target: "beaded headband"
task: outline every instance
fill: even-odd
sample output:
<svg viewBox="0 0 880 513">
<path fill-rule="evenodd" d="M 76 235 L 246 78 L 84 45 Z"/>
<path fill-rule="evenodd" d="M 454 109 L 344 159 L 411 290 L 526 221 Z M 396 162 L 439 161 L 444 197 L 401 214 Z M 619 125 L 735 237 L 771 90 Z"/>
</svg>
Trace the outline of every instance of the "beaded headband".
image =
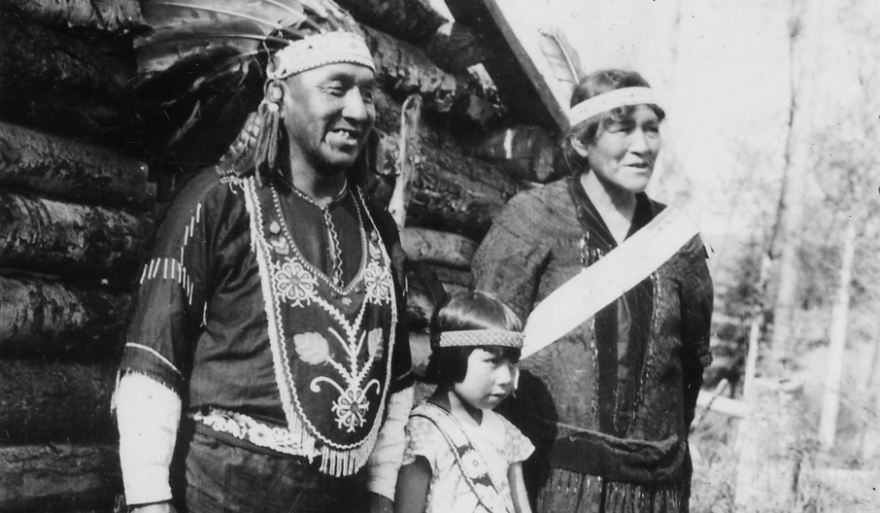
<svg viewBox="0 0 880 513">
<path fill-rule="evenodd" d="M 267 71 L 267 77 L 271 80 L 283 79 L 302 72 L 329 64 L 340 63 L 349 63 L 362 65 L 375 72 L 375 66 L 365 41 L 358 35 L 341 30 L 313 35 L 293 42 L 275 53 L 273 57 L 273 64 Z"/>
<path fill-rule="evenodd" d="M 432 337 L 432 346 L 437 347 L 467 347 L 490 346 L 499 346 L 517 348 L 522 348 L 524 338 L 522 333 L 518 332 L 502 330 L 463 330 L 459 331 L 451 331 L 443 332 L 437 337 Z"/>
<path fill-rule="evenodd" d="M 574 127 L 598 114 L 620 107 L 633 105 L 650 104 L 659 105 L 657 98 L 652 89 L 645 87 L 628 87 L 614 90 L 597 95 L 575 105 L 569 112 L 570 127 Z"/>
</svg>

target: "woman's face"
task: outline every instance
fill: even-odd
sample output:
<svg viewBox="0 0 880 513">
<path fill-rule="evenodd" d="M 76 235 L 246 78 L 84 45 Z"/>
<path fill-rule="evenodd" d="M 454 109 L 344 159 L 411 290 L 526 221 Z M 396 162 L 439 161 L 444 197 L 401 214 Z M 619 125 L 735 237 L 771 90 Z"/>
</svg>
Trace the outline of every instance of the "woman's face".
<svg viewBox="0 0 880 513">
<path fill-rule="evenodd" d="M 643 192 L 649 183 L 661 144 L 659 129 L 660 121 L 654 111 L 648 105 L 637 105 L 630 116 L 614 122 L 600 130 L 595 142 L 581 147 L 586 150 L 586 156 L 591 169 L 603 184 L 633 193 Z"/>
</svg>

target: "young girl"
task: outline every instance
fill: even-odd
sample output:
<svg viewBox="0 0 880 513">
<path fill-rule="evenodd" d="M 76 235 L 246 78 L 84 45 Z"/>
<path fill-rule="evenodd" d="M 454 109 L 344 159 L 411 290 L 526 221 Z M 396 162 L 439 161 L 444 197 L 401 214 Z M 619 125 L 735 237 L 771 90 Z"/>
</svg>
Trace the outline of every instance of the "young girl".
<svg viewBox="0 0 880 513">
<path fill-rule="evenodd" d="M 480 292 L 457 293 L 435 313 L 431 328 L 431 354 L 425 380 L 439 384 L 431 397 L 413 410 L 406 428 L 406 452 L 398 479 L 395 507 L 396 513 L 467 513 L 476 512 L 505 513 L 531 513 L 523 480 L 521 463 L 535 450 L 529 440 L 507 420 L 492 411 L 514 388 L 516 368 L 522 345 L 521 323 L 512 310 L 495 298 Z"/>
</svg>

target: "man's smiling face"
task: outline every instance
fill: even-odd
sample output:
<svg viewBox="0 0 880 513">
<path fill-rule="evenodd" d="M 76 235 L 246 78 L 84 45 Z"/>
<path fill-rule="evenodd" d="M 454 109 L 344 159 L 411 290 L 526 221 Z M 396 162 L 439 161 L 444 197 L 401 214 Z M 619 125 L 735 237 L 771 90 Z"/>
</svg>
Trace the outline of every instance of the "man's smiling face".
<svg viewBox="0 0 880 513">
<path fill-rule="evenodd" d="M 360 65 L 347 63 L 334 63 L 303 72 L 287 79 L 288 93 L 284 95 L 283 112 L 284 124 L 289 137 L 291 158 L 310 164 L 317 174 L 335 173 L 346 170 L 354 164 L 360 151 L 364 145 L 375 120 L 375 108 L 373 104 L 374 75 L 370 69 Z"/>
</svg>

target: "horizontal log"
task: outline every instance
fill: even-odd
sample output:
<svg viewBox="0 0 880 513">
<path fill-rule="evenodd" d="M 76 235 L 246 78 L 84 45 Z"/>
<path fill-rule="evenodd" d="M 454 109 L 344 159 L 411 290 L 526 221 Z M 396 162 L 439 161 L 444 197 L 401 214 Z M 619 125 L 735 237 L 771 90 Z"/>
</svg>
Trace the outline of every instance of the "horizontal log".
<svg viewBox="0 0 880 513">
<path fill-rule="evenodd" d="M 429 327 L 431 318 L 435 309 L 438 300 L 430 292 L 420 278 L 407 273 L 408 284 L 407 307 L 406 315 L 408 324 L 411 330 L 425 330 Z"/>
<path fill-rule="evenodd" d="M 742 401 L 736 400 L 721 396 L 713 397 L 711 393 L 700 392 L 697 402 L 697 407 L 708 410 L 735 418 L 745 418 L 747 411 L 747 406 Z"/>
<path fill-rule="evenodd" d="M 97 284 L 101 280 L 127 280 L 145 251 L 146 240 L 150 238 L 151 226 L 149 222 L 122 211 L 98 207 L 91 207 L 0 191 L 0 266 L 65 275 Z"/>
<path fill-rule="evenodd" d="M 431 268 L 439 280 L 446 288 L 451 287 L 456 287 L 462 289 L 471 289 L 473 286 L 473 277 L 470 270 L 462 270 L 449 268 L 438 265 L 432 265 Z"/>
<path fill-rule="evenodd" d="M 18 512 L 89 510 L 93 508 L 109 512 L 116 494 L 121 492 L 121 479 L 118 461 L 118 454 L 115 444 L 99 444 L 93 445 L 61 443 L 40 445 L 12 445 L 0 446 L 0 511 L 9 513 Z"/>
<path fill-rule="evenodd" d="M 426 229 L 409 227 L 402 230 L 401 235 L 401 242 L 404 250 L 410 259 L 433 264 L 438 264 L 460 269 L 468 269 L 478 244 L 477 242 L 457 234 Z"/>
<path fill-rule="evenodd" d="M 115 355 L 121 346 L 120 338 L 125 328 L 130 297 L 125 294 L 116 294 L 79 288 L 43 278 L 0 275 L 0 352 L 23 355 L 52 354 L 89 355 L 93 357 Z"/>
<path fill-rule="evenodd" d="M 110 403 L 115 381 L 116 366 L 112 363 L 88 363 L 16 359 L 0 361 L 0 410 L 3 414 L 0 418 L 0 441 L 26 443 L 64 440 L 68 441 L 107 440 L 115 431 L 111 418 Z"/>
<path fill-rule="evenodd" d="M 18 14 L 25 18 L 44 25 L 65 29 L 70 28 L 101 30 L 113 32 L 136 28 L 144 24 L 141 13 L 139 2 L 131 0 L 7 0 L 7 4 L 11 5 Z"/>
<path fill-rule="evenodd" d="M 422 271 L 418 272 L 411 268 L 407 270 L 408 295 L 407 300 L 407 319 L 411 330 L 425 330 L 429 327 L 431 319 L 438 305 L 450 294 L 468 289 L 467 287 L 454 283 L 441 281 L 433 268 L 429 266 L 424 266 Z"/>
<path fill-rule="evenodd" d="M 348 10 L 356 20 L 410 43 L 417 43 L 430 37 L 447 20 L 434 10 L 426 0 L 337 0 L 338 4 Z"/>
<path fill-rule="evenodd" d="M 148 206 L 155 198 L 155 186 L 147 181 L 148 171 L 146 164 L 104 148 L 42 133 L 16 125 L 0 122 L 0 185 L 28 190 L 81 203 L 128 206 Z"/>
<path fill-rule="evenodd" d="M 491 226 L 492 218 L 518 190 L 505 187 L 499 189 L 496 184 L 489 184 L 485 179 L 497 173 L 496 169 L 486 166 L 486 174 L 481 179 L 461 174 L 455 164 L 462 162 L 463 157 L 447 154 L 434 154 L 420 165 L 420 172 L 410 185 L 410 201 L 407 211 L 408 224 L 459 233 L 476 240 L 481 240 Z"/>
<path fill-rule="evenodd" d="M 0 17 L 0 75 L 6 79 L 51 84 L 59 88 L 59 93 L 73 90 L 116 98 L 125 103 L 134 101 L 132 85 L 135 78 L 135 69 L 133 58 L 126 60 L 118 56 L 129 49 L 126 42 L 95 40 L 88 41 L 69 33 L 61 33 L 23 20 L 16 16 L 6 15 Z M 14 97 L 3 101 L 15 101 Z"/>
<path fill-rule="evenodd" d="M 480 159 L 464 156 L 448 147 L 439 147 L 424 141 L 419 146 L 415 156 L 416 174 L 411 180 L 408 188 L 407 225 L 458 233 L 476 240 L 481 240 L 490 227 L 492 218 L 516 192 L 523 187 L 512 178 Z M 394 176 L 398 153 L 397 138 L 391 134 L 379 133 L 384 154 L 381 175 Z"/>
<path fill-rule="evenodd" d="M 555 163 L 557 151 L 557 146 L 554 138 L 551 133 L 539 126 L 529 125 L 518 125 L 490 132 L 474 145 L 472 150 L 473 155 L 487 160 L 495 164 L 500 169 L 519 179 L 542 183 L 554 180 L 559 177 Z"/>
<path fill-rule="evenodd" d="M 67 90 L 56 84 L 28 80 L 10 79 L 0 75 L 0 119 L 21 125 L 99 145 L 113 147 L 134 155 L 143 155 L 143 148 L 138 142 L 137 129 L 139 125 L 133 118 L 132 102 L 126 103 L 89 92 Z"/>
<path fill-rule="evenodd" d="M 439 27 L 437 31 L 419 45 L 429 59 L 442 69 L 448 72 L 463 72 L 469 67 L 483 62 L 494 57 L 491 49 L 476 32 L 466 25 L 455 22 L 449 22 Z"/>
<path fill-rule="evenodd" d="M 382 88 L 400 98 L 416 93 L 421 94 L 427 109 L 442 113 L 451 113 L 482 125 L 492 119 L 500 119 L 506 115 L 506 109 L 497 99 L 497 91 L 485 88 L 484 84 L 464 74 L 449 74 L 437 66 L 419 49 L 412 45 L 376 30 L 365 27 L 369 45 L 377 68 L 376 76 L 377 82 Z"/>
</svg>

